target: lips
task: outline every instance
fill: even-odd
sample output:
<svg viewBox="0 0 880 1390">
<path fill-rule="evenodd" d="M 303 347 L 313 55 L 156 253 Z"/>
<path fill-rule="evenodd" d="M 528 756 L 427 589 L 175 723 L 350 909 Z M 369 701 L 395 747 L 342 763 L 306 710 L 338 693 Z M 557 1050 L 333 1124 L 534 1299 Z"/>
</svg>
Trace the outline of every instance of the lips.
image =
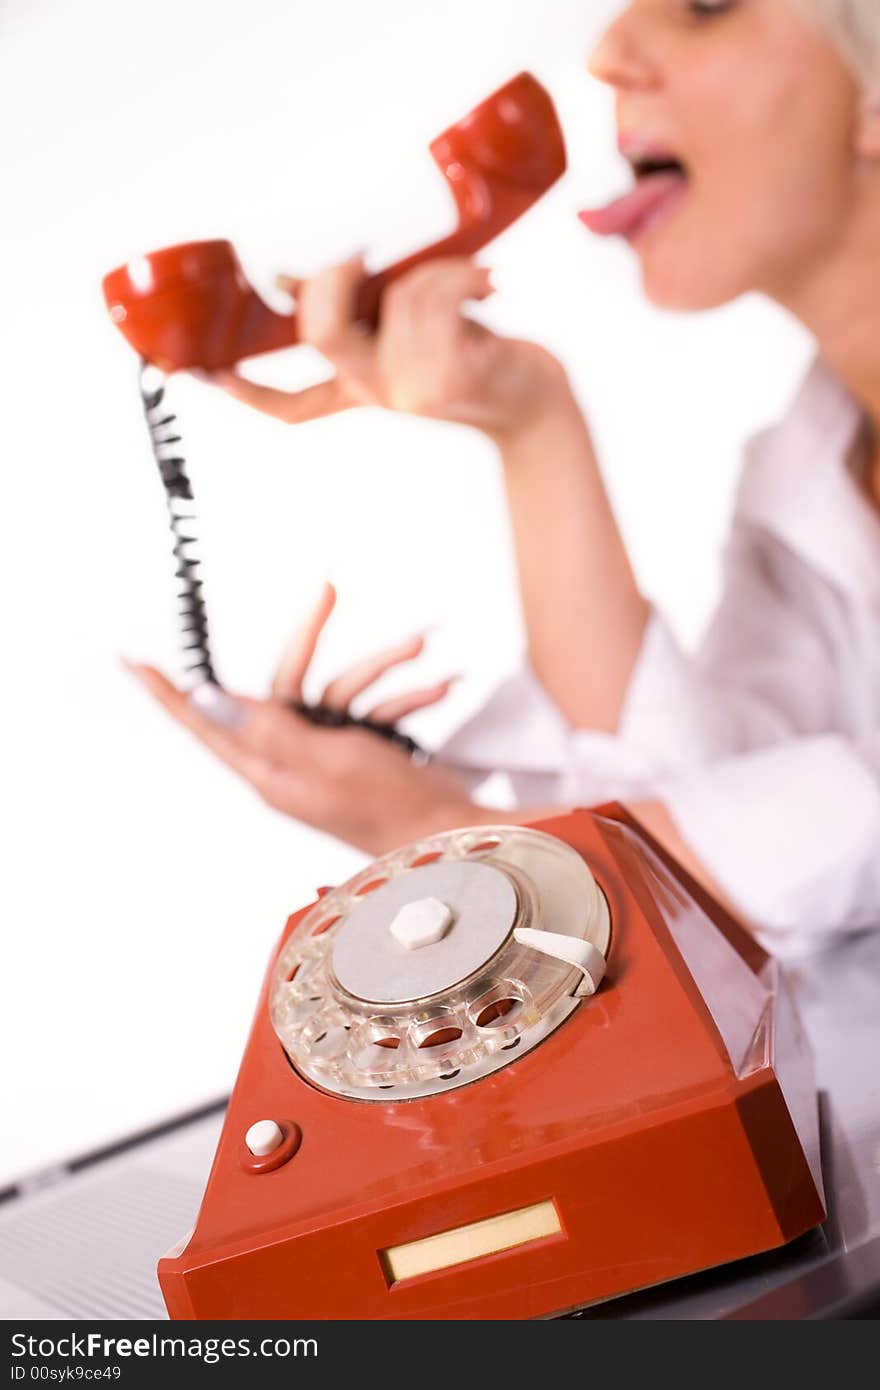
<svg viewBox="0 0 880 1390">
<path fill-rule="evenodd" d="M 603 207 L 583 210 L 578 215 L 583 224 L 594 234 L 602 236 L 623 236 L 628 239 L 635 238 L 676 205 L 688 188 L 688 173 L 677 155 L 670 149 L 634 136 L 620 136 L 619 148 L 632 166 L 636 180 L 635 187 Z"/>
</svg>

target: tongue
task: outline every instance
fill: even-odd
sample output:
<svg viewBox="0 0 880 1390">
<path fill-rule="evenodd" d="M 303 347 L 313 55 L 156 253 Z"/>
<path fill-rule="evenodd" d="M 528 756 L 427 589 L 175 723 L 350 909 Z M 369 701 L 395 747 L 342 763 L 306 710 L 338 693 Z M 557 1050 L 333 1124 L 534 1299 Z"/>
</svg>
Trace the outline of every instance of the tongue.
<svg viewBox="0 0 880 1390">
<path fill-rule="evenodd" d="M 684 187 L 687 181 L 686 175 L 680 170 L 669 170 L 642 177 L 631 191 L 601 209 L 581 211 L 578 215 L 583 224 L 592 232 L 600 236 L 629 235 L 649 216 L 659 207 L 670 194 Z"/>
</svg>

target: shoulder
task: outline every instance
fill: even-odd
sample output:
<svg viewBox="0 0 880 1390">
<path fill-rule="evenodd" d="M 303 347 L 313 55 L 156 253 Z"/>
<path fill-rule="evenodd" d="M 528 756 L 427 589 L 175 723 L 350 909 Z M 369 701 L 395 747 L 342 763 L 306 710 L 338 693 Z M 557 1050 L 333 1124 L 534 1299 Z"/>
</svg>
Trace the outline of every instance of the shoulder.
<svg viewBox="0 0 880 1390">
<path fill-rule="evenodd" d="M 731 544 L 747 537 L 766 554 L 775 550 L 784 551 L 823 580 L 858 598 L 880 596 L 880 515 L 862 493 L 850 463 L 864 421 L 858 403 L 821 359 L 815 361 L 781 421 L 759 432 L 748 442 L 736 495 Z"/>
<path fill-rule="evenodd" d="M 856 401 L 821 359 L 816 358 L 784 416 L 778 421 L 757 433 L 748 441 L 736 499 L 736 512 L 750 516 L 754 521 L 774 524 L 781 514 L 800 506 L 798 499 L 834 485 L 841 488 L 848 480 L 847 460 L 862 424 L 862 413 Z"/>
</svg>

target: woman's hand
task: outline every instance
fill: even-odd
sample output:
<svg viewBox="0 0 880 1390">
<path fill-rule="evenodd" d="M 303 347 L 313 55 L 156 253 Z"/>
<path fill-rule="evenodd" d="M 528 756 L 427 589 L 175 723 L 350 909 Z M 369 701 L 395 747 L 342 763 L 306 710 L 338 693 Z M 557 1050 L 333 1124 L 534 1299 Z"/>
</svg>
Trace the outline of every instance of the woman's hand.
<svg viewBox="0 0 880 1390">
<path fill-rule="evenodd" d="M 296 301 L 302 340 L 317 349 L 336 370 L 331 380 L 291 393 L 253 383 L 233 371 L 216 371 L 207 378 L 246 404 L 292 424 L 362 406 L 376 406 L 474 426 L 500 442 L 523 429 L 564 394 L 567 384 L 563 366 L 545 349 L 529 341 L 500 337 L 462 312 L 467 300 L 483 300 L 493 292 L 488 270 L 466 258 L 443 258 L 420 264 L 387 286 L 382 296 L 379 327 L 374 334 L 353 319 L 356 291 L 366 272 L 361 255 L 304 280 L 281 275 L 277 281 Z"/>
<path fill-rule="evenodd" d="M 319 727 L 289 708 L 288 702 L 303 700 L 303 684 L 320 635 L 335 604 L 335 590 L 327 583 L 316 606 L 290 643 L 273 680 L 270 698 L 261 701 L 232 695 L 206 684 L 188 697 L 153 667 L 131 665 L 130 669 L 168 712 L 252 786 L 269 806 L 376 855 L 425 835 L 482 818 L 482 808 L 476 807 L 453 775 L 435 766 L 417 767 L 404 752 L 376 734 L 354 727 Z M 424 639 L 416 637 L 355 664 L 326 686 L 320 704 L 344 711 L 386 671 L 420 654 Z M 452 680 L 446 681 L 381 701 L 369 711 L 369 718 L 390 723 L 445 697 Z"/>
</svg>

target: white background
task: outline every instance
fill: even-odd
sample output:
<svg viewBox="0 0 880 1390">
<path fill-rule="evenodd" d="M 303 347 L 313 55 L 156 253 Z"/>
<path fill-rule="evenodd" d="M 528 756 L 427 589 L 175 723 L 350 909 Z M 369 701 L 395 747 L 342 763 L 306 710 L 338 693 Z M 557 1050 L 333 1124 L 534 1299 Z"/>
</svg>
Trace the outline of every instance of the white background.
<svg viewBox="0 0 880 1390">
<path fill-rule="evenodd" d="M 150 704 L 116 660 L 120 652 L 176 670 L 175 608 L 164 504 L 140 417 L 133 355 L 104 315 L 100 277 L 135 253 L 190 238 L 229 236 L 264 294 L 277 270 L 306 274 L 363 246 L 375 266 L 445 230 L 451 212 L 426 143 L 523 66 L 551 88 L 567 132 L 572 171 L 542 204 L 481 256 L 499 284 L 485 321 L 541 340 L 565 359 L 596 435 L 605 474 L 642 583 L 687 642 L 697 636 L 716 595 L 717 565 L 743 438 L 782 410 L 811 349 L 798 330 L 768 306 L 749 301 L 694 319 L 660 314 L 645 305 L 628 249 L 589 239 L 574 214 L 622 187 L 609 96 L 585 76 L 584 55 L 613 7 L 605 0 L 447 0 L 435 6 L 404 0 L 213 0 L 209 3 L 0 0 L 0 125 L 3 149 L 0 368 L 4 462 L 4 817 L 0 1182 L 229 1089 L 266 961 L 288 913 L 362 862 L 354 851 L 274 814 Z M 317 681 L 376 646 L 436 623 L 421 670 L 396 675 L 389 690 L 459 669 L 466 675 L 446 707 L 412 726 L 426 740 L 450 729 L 516 661 L 522 638 L 503 498 L 493 449 L 470 431 L 369 411 L 292 429 L 253 414 L 209 388 L 178 378 L 172 383 L 204 522 L 206 575 L 218 670 L 233 689 L 263 690 L 285 638 L 329 575 L 340 589 L 340 608 L 319 657 Z M 280 384 L 303 385 L 326 369 L 302 348 L 253 362 L 252 375 Z"/>
</svg>

